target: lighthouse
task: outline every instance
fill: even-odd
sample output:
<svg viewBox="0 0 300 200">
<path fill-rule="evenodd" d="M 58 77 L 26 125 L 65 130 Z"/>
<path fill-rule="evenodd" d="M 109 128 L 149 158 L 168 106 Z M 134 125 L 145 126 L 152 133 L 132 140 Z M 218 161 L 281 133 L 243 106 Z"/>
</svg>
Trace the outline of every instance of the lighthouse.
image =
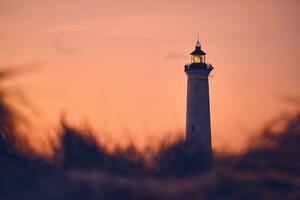
<svg viewBox="0 0 300 200">
<path fill-rule="evenodd" d="M 210 158 L 212 154 L 211 141 L 211 134 L 210 111 L 209 88 L 209 83 L 208 81 L 210 73 L 213 69 L 212 65 L 206 63 L 206 53 L 202 50 L 199 38 L 195 46 L 195 50 L 191 54 L 191 63 L 184 66 L 184 70 L 187 76 L 187 90 L 186 125 L 186 141 L 188 145 L 193 151 L 200 152 L 201 155 L 206 155 Z"/>
</svg>

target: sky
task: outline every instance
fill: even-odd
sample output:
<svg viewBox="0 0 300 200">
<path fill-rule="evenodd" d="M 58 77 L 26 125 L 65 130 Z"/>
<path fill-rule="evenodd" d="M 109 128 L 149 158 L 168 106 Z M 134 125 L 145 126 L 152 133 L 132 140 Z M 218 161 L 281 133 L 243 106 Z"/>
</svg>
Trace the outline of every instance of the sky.
<svg viewBox="0 0 300 200">
<path fill-rule="evenodd" d="M 0 69 L 12 68 L 31 69 L 26 73 L 2 84 L 14 90 L 23 100 L 19 100 L 20 109 L 31 121 L 30 137 L 33 145 L 43 149 L 49 138 L 56 135 L 60 119 L 64 117 L 68 122 L 81 127 L 89 126 L 108 144 L 132 142 L 142 147 L 164 138 L 171 138 L 185 131 L 186 78 L 183 65 L 191 61 L 189 53 L 193 51 L 198 33 L 203 50 L 207 53 L 206 58 L 214 67 L 210 81 L 211 115 L 213 145 L 214 149 L 242 149 L 248 140 L 269 121 L 283 112 L 293 111 L 299 105 L 300 75 L 299 61 L 300 55 L 300 16 L 299 12 L 300 2 L 296 0 L 230 0 L 226 1 L 216 0 L 205 1 L 199 0 L 174 1 L 168 0 L 124 0 L 120 1 L 90 0 L 0 0 Z"/>
</svg>

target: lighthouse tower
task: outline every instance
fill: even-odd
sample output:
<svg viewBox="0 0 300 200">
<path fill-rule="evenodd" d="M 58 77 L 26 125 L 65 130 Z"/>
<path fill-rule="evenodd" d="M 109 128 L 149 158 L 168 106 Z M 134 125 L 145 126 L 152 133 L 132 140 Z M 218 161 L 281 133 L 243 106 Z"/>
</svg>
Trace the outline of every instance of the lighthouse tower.
<svg viewBox="0 0 300 200">
<path fill-rule="evenodd" d="M 205 57 L 206 53 L 202 51 L 200 43 L 199 38 L 195 46 L 195 50 L 191 54 L 191 63 L 185 65 L 185 72 L 187 75 L 188 80 L 187 83 L 187 93 L 186 128 L 186 140 L 188 145 L 191 149 L 209 157 L 212 155 L 211 142 L 211 135 L 210 112 L 209 87 L 208 78 L 210 73 L 213 69 L 212 65 L 206 63 Z"/>
</svg>

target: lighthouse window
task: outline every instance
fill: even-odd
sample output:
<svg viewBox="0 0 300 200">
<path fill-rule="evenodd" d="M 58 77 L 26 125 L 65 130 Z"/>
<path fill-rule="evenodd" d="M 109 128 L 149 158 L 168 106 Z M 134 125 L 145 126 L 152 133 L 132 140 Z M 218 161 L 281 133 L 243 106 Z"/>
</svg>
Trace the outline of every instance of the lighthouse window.
<svg viewBox="0 0 300 200">
<path fill-rule="evenodd" d="M 193 57 L 193 63 L 200 63 L 201 61 L 201 56 L 199 55 L 193 55 L 192 59 Z"/>
<path fill-rule="evenodd" d="M 194 125 L 192 125 L 192 131 L 194 131 Z"/>
</svg>

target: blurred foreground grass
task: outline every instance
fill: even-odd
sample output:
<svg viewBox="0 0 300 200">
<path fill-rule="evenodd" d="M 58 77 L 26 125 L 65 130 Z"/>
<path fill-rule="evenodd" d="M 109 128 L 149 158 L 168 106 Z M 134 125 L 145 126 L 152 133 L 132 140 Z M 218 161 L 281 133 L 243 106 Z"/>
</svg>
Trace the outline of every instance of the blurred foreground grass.
<svg viewBox="0 0 300 200">
<path fill-rule="evenodd" d="M 182 139 L 171 145 L 162 145 L 157 153 L 152 159 L 151 164 L 134 147 L 130 147 L 110 152 L 96 142 L 89 130 L 76 130 L 66 123 L 62 122 L 61 146 L 56 149 L 51 162 L 31 152 L 26 140 L 19 134 L 16 128 L 16 124 L 19 118 L 18 114 L 5 98 L 6 91 L 0 89 L 0 199 L 89 199 L 210 199 L 300 199 L 300 111 L 291 117 L 283 119 L 286 125 L 279 132 L 267 127 L 261 134 L 261 137 L 255 139 L 254 144 L 247 152 L 239 155 L 223 154 L 214 155 L 213 163 L 208 164 L 203 157 L 196 154 L 192 154 L 186 150 L 186 145 Z"/>
</svg>

